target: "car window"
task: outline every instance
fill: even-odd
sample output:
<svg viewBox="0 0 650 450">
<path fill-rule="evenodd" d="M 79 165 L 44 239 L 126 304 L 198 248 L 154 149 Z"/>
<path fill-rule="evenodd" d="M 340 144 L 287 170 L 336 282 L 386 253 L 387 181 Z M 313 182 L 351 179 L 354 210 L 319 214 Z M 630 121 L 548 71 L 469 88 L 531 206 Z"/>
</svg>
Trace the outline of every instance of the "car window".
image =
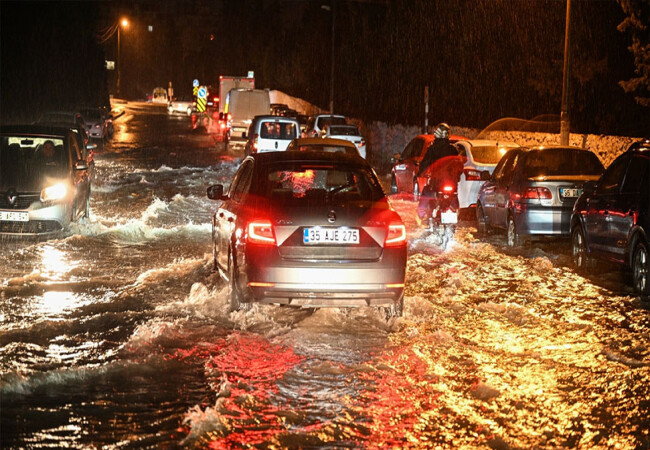
<svg viewBox="0 0 650 450">
<path fill-rule="evenodd" d="M 474 161 L 478 164 L 496 164 L 500 161 L 504 154 L 507 150 L 507 148 L 490 145 L 484 146 L 475 146 L 471 148 L 471 154 Z"/>
<path fill-rule="evenodd" d="M 523 175 L 527 178 L 534 178 L 542 176 L 585 175 L 600 175 L 603 171 L 603 167 L 598 158 L 594 153 L 587 151 L 575 150 L 571 150 L 564 148 L 551 148 L 547 149 L 532 150 L 527 152 L 523 169 Z"/>
<path fill-rule="evenodd" d="M 516 152 L 508 152 L 500 161 L 497 165 L 495 169 L 493 174 L 493 178 L 495 181 L 499 181 L 502 179 L 506 165 L 514 158 Z"/>
<path fill-rule="evenodd" d="M 328 164 L 303 162 L 285 163 L 270 166 L 263 183 L 260 187 L 261 195 L 270 200 L 271 204 L 277 207 L 287 206 L 296 207 L 341 204 L 346 204 L 350 202 L 372 202 L 377 201 L 384 197 L 384 193 L 371 168 L 355 167 L 351 168 L 343 164 Z"/>
<path fill-rule="evenodd" d="M 290 140 L 296 138 L 298 135 L 298 128 L 295 123 L 279 122 L 263 122 L 260 127 L 260 137 L 266 139 L 271 139 Z"/>
<path fill-rule="evenodd" d="M 508 160 L 507 164 L 504 168 L 501 180 L 506 186 L 511 184 L 516 173 L 518 165 L 522 157 L 521 152 L 514 152 L 512 158 Z"/>
<path fill-rule="evenodd" d="M 627 156 L 614 161 L 601 177 L 598 183 L 597 194 L 601 195 L 617 193 L 624 174 L 626 165 L 628 161 Z"/>
<path fill-rule="evenodd" d="M 43 177 L 65 177 L 68 169 L 67 155 L 65 153 L 64 142 L 61 138 L 45 137 L 3 136 L 0 145 L 0 190 L 5 190 L 12 187 L 18 190 L 29 191 L 39 191 L 42 187 Z"/>
<path fill-rule="evenodd" d="M 318 128 L 322 130 L 325 126 L 330 125 L 343 125 L 347 124 L 345 118 L 341 117 L 321 117 L 319 118 L 318 119 Z"/>
<path fill-rule="evenodd" d="M 357 127 L 345 126 L 339 126 L 333 125 L 328 127 L 328 135 L 353 136 L 360 136 L 360 133 Z"/>
<path fill-rule="evenodd" d="M 649 170 L 650 159 L 639 156 L 633 156 L 627 169 L 621 189 L 621 193 L 641 193 L 643 187 L 647 186 L 650 168 Z"/>
<path fill-rule="evenodd" d="M 234 177 L 233 182 L 231 186 L 229 195 L 232 200 L 236 202 L 240 202 L 243 198 L 244 194 L 248 191 L 252 177 L 253 165 L 253 161 L 246 161 L 239 170 Z"/>
</svg>

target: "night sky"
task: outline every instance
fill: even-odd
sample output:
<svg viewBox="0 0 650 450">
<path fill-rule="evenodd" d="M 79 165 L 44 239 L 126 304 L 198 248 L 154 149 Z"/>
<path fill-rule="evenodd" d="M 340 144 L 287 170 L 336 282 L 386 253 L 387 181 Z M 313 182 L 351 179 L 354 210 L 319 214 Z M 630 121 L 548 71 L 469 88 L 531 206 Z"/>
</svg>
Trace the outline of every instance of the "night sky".
<svg viewBox="0 0 650 450">
<path fill-rule="evenodd" d="M 204 84 L 216 83 L 219 75 L 244 75 L 250 70 L 255 71 L 257 87 L 278 89 L 327 109 L 330 95 L 332 0 L 145 1 L 133 2 L 1 2 L 1 122 L 27 121 L 45 109 L 70 109 L 78 105 L 104 104 L 115 91 L 116 72 L 104 70 L 104 59 L 117 60 L 117 35 L 101 40 L 121 17 L 129 18 L 129 26 L 121 31 L 121 97 L 143 100 L 154 87 L 173 82 L 177 95 L 189 94 L 194 77 Z M 455 125 L 481 128 L 504 116 L 528 119 L 547 114 L 560 114 L 566 5 L 565 1 L 461 0 L 409 0 L 397 1 L 365 0 L 335 0 L 335 111 L 358 119 L 422 125 L 424 112 L 423 95 L 425 85 L 430 89 L 430 123 L 446 121 Z M 572 132 L 641 136 L 649 132 L 649 112 L 636 104 L 632 95 L 626 94 L 617 82 L 633 77 L 634 60 L 627 48 L 631 38 L 616 28 L 625 17 L 617 1 L 573 1 L 570 98 Z"/>
</svg>

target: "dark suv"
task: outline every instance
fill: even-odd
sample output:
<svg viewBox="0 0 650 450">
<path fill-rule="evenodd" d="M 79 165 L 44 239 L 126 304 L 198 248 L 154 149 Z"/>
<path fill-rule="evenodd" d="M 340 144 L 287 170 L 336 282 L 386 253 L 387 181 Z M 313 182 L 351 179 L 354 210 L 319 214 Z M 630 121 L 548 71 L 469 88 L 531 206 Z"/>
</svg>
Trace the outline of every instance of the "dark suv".
<svg viewBox="0 0 650 450">
<path fill-rule="evenodd" d="M 571 224 L 572 250 L 574 264 L 581 269 L 586 269 L 592 257 L 615 262 L 632 270 L 633 287 L 637 293 L 648 295 L 650 291 L 648 280 L 648 258 L 650 223 L 649 211 L 650 195 L 650 139 L 645 139 L 632 144 L 628 150 L 613 161 L 597 182 L 586 183 L 582 194 L 575 203 Z"/>
</svg>

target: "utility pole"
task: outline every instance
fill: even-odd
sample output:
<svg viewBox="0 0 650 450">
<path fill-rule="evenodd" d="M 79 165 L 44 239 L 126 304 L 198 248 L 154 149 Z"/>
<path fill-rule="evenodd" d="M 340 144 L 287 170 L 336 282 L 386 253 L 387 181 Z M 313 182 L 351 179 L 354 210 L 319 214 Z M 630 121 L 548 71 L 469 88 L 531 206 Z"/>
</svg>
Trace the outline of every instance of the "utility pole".
<svg viewBox="0 0 650 450">
<path fill-rule="evenodd" d="M 571 0 L 567 0 L 565 36 L 564 58 L 563 71 L 563 81 L 561 107 L 560 140 L 560 145 L 569 145 L 570 124 L 568 107 L 569 93 L 570 49 L 570 22 Z"/>
<path fill-rule="evenodd" d="M 329 109 L 331 114 L 335 113 L 334 112 L 334 85 L 335 63 L 335 20 L 336 14 L 335 12 L 336 0 L 332 0 L 331 21 L 332 28 L 331 29 L 331 68 L 330 91 L 330 100 Z"/>
</svg>

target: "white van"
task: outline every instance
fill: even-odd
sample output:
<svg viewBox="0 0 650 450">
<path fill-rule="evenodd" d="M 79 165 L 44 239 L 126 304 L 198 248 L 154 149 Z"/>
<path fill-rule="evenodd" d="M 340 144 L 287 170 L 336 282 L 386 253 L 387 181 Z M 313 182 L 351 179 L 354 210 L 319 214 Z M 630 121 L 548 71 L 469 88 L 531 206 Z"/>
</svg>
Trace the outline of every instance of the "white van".
<svg viewBox="0 0 650 450">
<path fill-rule="evenodd" d="M 247 134 L 248 140 L 245 147 L 245 155 L 247 156 L 253 153 L 258 153 L 274 151 L 285 151 L 292 140 L 300 137 L 300 125 L 297 119 L 290 117 L 286 117 L 270 115 L 255 116 Z"/>
<path fill-rule="evenodd" d="M 226 100 L 225 112 L 229 115 L 230 121 L 231 139 L 246 138 L 246 133 L 254 117 L 260 115 L 266 115 L 270 114 L 270 98 L 268 90 L 234 89 L 228 93 Z"/>
</svg>

